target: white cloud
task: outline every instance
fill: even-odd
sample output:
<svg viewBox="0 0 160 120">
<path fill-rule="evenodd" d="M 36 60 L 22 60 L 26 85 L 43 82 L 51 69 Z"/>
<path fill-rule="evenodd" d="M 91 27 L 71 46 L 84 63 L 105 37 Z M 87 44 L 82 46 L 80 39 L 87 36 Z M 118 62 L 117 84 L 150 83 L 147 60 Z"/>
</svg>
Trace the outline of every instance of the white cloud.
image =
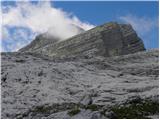
<svg viewBox="0 0 160 120">
<path fill-rule="evenodd" d="M 130 14 L 130 15 L 123 16 L 119 17 L 119 19 L 127 23 L 131 24 L 136 31 L 141 35 L 144 35 L 151 31 L 153 28 L 158 27 L 158 19 L 156 18 L 152 19 L 147 17 L 140 17 L 133 15 Z"/>
<path fill-rule="evenodd" d="M 16 51 L 30 42 L 30 40 L 32 40 L 35 35 L 36 34 L 31 33 L 31 32 L 24 28 L 9 28 L 3 27 L 2 34 L 3 39 L 2 40 L 2 44 L 1 42 L 2 46 L 1 51 Z M 9 29 L 12 29 L 12 31 L 7 31 L 7 33 L 6 38 L 3 34 L 3 32 Z"/>
<path fill-rule="evenodd" d="M 50 2 L 46 1 L 41 1 L 36 4 L 34 4 L 30 2 L 25 1 L 19 1 L 21 2 L 16 2 L 16 5 L 14 6 L 2 6 L 2 22 L 3 34 L 2 39 L 8 35 L 7 31 L 9 31 L 11 27 L 22 28 L 22 27 L 28 29 L 33 33 L 30 35 L 42 33 L 47 31 L 50 30 L 49 32 L 56 37 L 60 38 L 61 39 L 65 39 L 77 34 L 80 32 L 78 28 L 75 26 L 77 26 L 85 30 L 87 30 L 92 28 L 95 26 L 88 23 L 80 21 L 77 17 L 71 14 L 66 12 L 61 9 L 53 7 Z M 14 34 L 21 34 L 22 37 L 23 35 L 22 39 L 26 37 L 31 37 L 24 34 L 26 34 L 24 30 L 20 29 Z M 16 40 L 14 44 L 20 46 L 18 42 L 17 44 Z M 16 37 L 15 35 L 12 36 Z M 12 37 L 11 34 L 10 37 Z M 14 40 L 16 39 L 15 37 Z"/>
<path fill-rule="evenodd" d="M 146 17 L 141 17 L 130 14 L 130 15 L 123 16 L 119 17 L 120 20 L 126 23 L 127 23 L 131 24 L 137 33 L 142 39 L 146 48 L 151 48 L 151 46 L 155 40 L 155 37 L 157 37 L 157 33 L 153 33 L 157 31 L 159 25 L 158 24 L 158 18 L 154 17 L 156 18 Z"/>
</svg>

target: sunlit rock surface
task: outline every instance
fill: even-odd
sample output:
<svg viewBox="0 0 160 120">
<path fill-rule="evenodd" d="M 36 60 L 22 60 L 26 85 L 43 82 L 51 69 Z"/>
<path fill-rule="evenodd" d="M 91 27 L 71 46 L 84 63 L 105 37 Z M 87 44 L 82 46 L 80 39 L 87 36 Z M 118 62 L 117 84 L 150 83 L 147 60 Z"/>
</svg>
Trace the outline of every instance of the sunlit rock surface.
<svg viewBox="0 0 160 120">
<path fill-rule="evenodd" d="M 91 56 L 78 57 L 58 58 L 50 58 L 42 56 L 37 54 L 29 53 L 2 53 L 1 56 L 2 61 L 1 66 L 2 67 L 1 74 L 1 94 L 2 118 L 116 118 L 116 114 L 112 112 L 105 110 L 109 110 L 110 106 L 113 106 L 117 104 L 122 104 L 127 101 L 137 98 L 146 99 L 150 99 L 153 101 L 158 101 L 159 92 L 158 91 L 159 68 L 158 59 L 158 50 L 151 50 L 143 52 L 138 52 L 133 54 L 117 56 L 113 57 Z M 144 114 L 152 118 L 158 118 L 158 113 L 154 114 Z"/>
</svg>

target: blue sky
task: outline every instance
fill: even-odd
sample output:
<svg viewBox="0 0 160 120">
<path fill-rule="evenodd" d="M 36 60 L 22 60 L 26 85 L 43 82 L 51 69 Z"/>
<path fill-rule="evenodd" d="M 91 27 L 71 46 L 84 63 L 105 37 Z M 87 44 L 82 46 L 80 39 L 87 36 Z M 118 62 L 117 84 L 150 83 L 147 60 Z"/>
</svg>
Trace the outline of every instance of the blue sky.
<svg viewBox="0 0 160 120">
<path fill-rule="evenodd" d="M 3 14 L 2 15 L 2 23 L 4 23 L 2 27 L 2 51 L 14 51 L 24 46 L 30 42 L 36 35 L 45 31 L 51 26 L 54 26 L 54 31 L 57 31 L 57 36 L 60 34 L 58 30 L 62 31 L 61 33 L 65 32 L 63 38 L 67 38 L 69 36 L 76 34 L 76 32 L 72 31 L 68 33 L 69 23 L 73 23 L 77 25 L 82 27 L 83 29 L 87 30 L 95 26 L 100 25 L 104 23 L 112 21 L 116 21 L 122 23 L 128 23 L 132 24 L 132 25 L 144 42 L 146 49 L 155 48 L 159 48 L 158 33 L 158 28 L 159 30 L 158 23 L 158 2 L 154 1 L 149 1 L 143 2 L 145 1 L 119 2 L 99 1 L 86 2 L 88 1 L 82 2 L 70 2 L 58 1 L 47 3 L 45 6 L 44 3 L 32 2 L 33 3 L 23 2 L 20 3 L 16 2 L 11 2 L 3 2 L 2 5 Z M 44 14 L 38 13 L 38 11 L 42 13 L 44 12 Z M 65 26 L 68 28 L 61 28 Z"/>
<path fill-rule="evenodd" d="M 128 2 L 108 2 L 104 1 L 98 2 L 59 2 L 58 1 L 54 3 L 55 8 L 56 7 L 60 7 L 64 9 L 64 11 L 67 11 L 72 13 L 79 17 L 81 20 L 85 21 L 89 21 L 90 23 L 99 25 L 108 21 L 117 21 L 117 18 L 120 16 L 124 16 L 130 14 L 136 15 L 136 16 L 140 17 L 144 17 L 144 16 L 152 18 L 157 17 L 158 17 L 158 2 L 138 2 L 134 1 Z"/>
</svg>

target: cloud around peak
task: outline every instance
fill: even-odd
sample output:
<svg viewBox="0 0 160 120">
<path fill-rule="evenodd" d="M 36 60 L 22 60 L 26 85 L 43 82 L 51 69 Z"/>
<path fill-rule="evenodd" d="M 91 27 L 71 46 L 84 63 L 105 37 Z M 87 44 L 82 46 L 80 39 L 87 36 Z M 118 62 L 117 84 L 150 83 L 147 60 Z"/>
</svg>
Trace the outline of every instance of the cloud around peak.
<svg viewBox="0 0 160 120">
<path fill-rule="evenodd" d="M 158 30 L 159 28 L 158 17 L 153 17 L 141 16 L 137 16 L 133 14 L 127 14 L 129 15 L 124 15 L 119 17 L 118 19 L 123 22 L 126 23 L 127 23 L 131 24 L 140 37 L 142 38 L 146 48 L 149 49 L 153 47 L 151 46 L 157 46 L 158 42 L 156 39 L 158 38 Z M 154 42 L 155 41 L 157 42 Z"/>
<path fill-rule="evenodd" d="M 16 2 L 15 6 L 10 5 L 4 6 L 2 6 L 2 40 L 6 39 L 10 41 L 13 45 L 14 43 L 16 48 L 16 44 L 20 44 L 21 41 L 15 39 L 11 39 L 12 36 L 13 38 L 13 33 L 11 33 L 11 29 L 9 28 L 13 28 L 16 27 L 19 33 L 24 34 L 25 38 L 27 33 L 23 33 L 21 32 L 26 32 L 25 30 L 20 28 L 24 28 L 30 30 L 29 35 L 32 36 L 36 34 L 43 33 L 51 29 L 50 34 L 61 39 L 65 39 L 75 35 L 79 33 L 79 28 L 81 28 L 85 30 L 88 30 L 94 27 L 96 27 L 95 26 L 86 22 L 83 22 L 76 17 L 76 16 L 66 12 L 63 10 L 59 8 L 55 8 L 49 1 L 41 1 L 33 4 L 33 3 L 25 1 L 19 1 L 21 2 Z M 18 49 L 13 47 L 10 51 L 14 51 Z M 19 35 L 17 34 L 15 33 L 15 35 Z"/>
<path fill-rule="evenodd" d="M 153 19 L 146 17 L 139 17 L 135 15 L 129 14 L 124 16 L 119 17 L 120 20 L 125 22 L 131 24 L 136 31 L 140 34 L 143 35 L 149 32 L 156 27 L 158 27 L 158 18 L 151 18 Z"/>
</svg>

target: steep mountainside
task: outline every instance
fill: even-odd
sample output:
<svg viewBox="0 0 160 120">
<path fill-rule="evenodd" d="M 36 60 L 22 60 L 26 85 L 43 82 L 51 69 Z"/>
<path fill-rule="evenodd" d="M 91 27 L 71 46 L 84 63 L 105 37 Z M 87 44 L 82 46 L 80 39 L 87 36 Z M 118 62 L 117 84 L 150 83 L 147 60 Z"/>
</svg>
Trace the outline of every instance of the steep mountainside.
<svg viewBox="0 0 160 120">
<path fill-rule="evenodd" d="M 127 24 L 119 24 L 115 22 L 110 22 L 94 28 L 90 30 L 83 32 L 82 33 L 65 40 L 54 43 L 50 42 L 50 44 L 45 44 L 45 42 L 42 46 L 41 43 L 37 43 L 36 48 L 32 49 L 22 49 L 19 51 L 26 52 L 39 53 L 44 55 L 60 57 L 70 56 L 89 55 L 101 55 L 111 57 L 109 56 L 114 56 L 127 54 L 134 53 L 136 52 L 145 50 L 142 40 L 138 37 L 136 33 L 133 29 L 131 25 Z M 43 39 L 43 36 L 42 38 L 39 39 Z"/>
<path fill-rule="evenodd" d="M 158 95 L 159 97 L 158 88 L 159 71 L 158 56 L 158 50 L 152 50 L 144 52 L 140 52 L 132 54 L 113 57 L 106 58 L 101 56 L 83 57 L 70 57 L 61 59 L 59 58 L 55 58 L 41 57 L 41 55 L 28 53 L 2 53 L 2 69 L 1 73 L 2 77 L 1 79 L 2 105 L 2 118 L 158 118 Z"/>
<path fill-rule="evenodd" d="M 48 44 L 54 44 L 54 43 L 59 41 L 60 39 L 50 35 L 50 34 L 46 32 L 46 33 L 41 34 L 37 36 L 36 36 L 35 40 L 34 40 L 28 45 L 23 48 L 22 47 L 19 51 L 21 52 L 26 51 L 30 52 L 28 51 L 33 51 L 42 47 Z"/>
</svg>

